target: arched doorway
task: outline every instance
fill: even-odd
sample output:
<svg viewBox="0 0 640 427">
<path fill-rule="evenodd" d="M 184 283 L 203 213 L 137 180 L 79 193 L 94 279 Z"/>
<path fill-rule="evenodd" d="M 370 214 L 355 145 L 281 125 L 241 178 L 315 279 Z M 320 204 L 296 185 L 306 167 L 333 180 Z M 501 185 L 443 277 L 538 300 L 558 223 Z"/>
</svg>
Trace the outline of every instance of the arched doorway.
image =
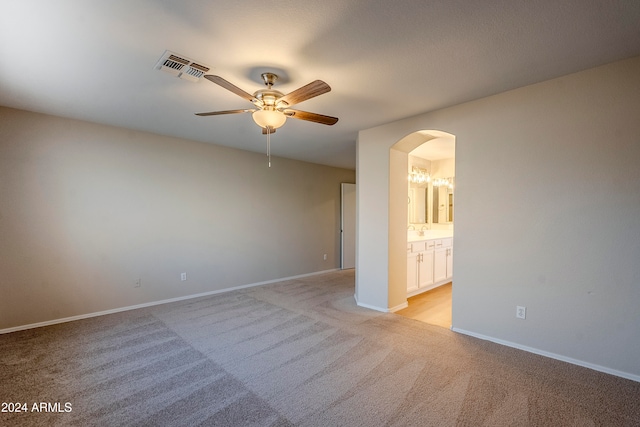
<svg viewBox="0 0 640 427">
<path fill-rule="evenodd" d="M 432 143 L 435 151 L 442 147 L 443 143 L 455 146 L 455 136 L 446 132 L 435 130 L 420 130 L 407 135 L 394 144 L 389 151 L 389 246 L 388 250 L 389 260 L 389 278 L 388 283 L 389 311 L 397 311 L 407 307 L 407 285 L 410 278 L 407 274 L 407 251 L 408 229 L 410 216 L 409 211 L 408 195 L 409 187 L 407 179 L 410 164 L 409 159 L 412 152 L 425 144 Z M 429 220 L 430 213 L 426 213 L 424 218 L 425 222 L 422 228 L 429 230 L 450 228 L 453 232 L 453 222 L 446 224 L 432 221 L 435 214 L 432 206 L 427 209 L 431 209 L 431 220 Z M 434 154 L 434 158 L 438 157 L 442 158 L 442 154 Z M 425 202 L 429 201 L 429 196 L 425 196 Z M 455 174 L 445 174 L 451 177 Z M 453 168 L 454 161 L 450 160 Z"/>
</svg>

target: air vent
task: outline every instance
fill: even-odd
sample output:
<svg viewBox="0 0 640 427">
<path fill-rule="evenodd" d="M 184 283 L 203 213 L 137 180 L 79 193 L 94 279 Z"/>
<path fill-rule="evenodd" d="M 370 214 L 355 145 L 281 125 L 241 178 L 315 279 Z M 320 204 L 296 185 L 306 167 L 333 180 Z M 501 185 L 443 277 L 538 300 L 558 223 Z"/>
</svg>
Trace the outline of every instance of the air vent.
<svg viewBox="0 0 640 427">
<path fill-rule="evenodd" d="M 166 72 L 179 78 L 195 82 L 199 81 L 205 73 L 209 71 L 210 67 L 197 63 L 186 57 L 167 50 L 163 54 L 162 56 L 156 64 L 155 68 Z"/>
<path fill-rule="evenodd" d="M 185 74 L 195 79 L 195 80 L 199 80 L 205 73 L 209 71 L 210 68 L 196 63 L 190 63 L 183 72 Z"/>
</svg>

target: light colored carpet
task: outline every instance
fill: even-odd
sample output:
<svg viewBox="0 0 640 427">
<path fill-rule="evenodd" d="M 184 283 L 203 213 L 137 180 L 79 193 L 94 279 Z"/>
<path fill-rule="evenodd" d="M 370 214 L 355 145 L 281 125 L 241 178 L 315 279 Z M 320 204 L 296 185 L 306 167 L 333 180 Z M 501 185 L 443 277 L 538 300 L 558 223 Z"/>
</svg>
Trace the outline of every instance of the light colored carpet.
<svg viewBox="0 0 640 427">
<path fill-rule="evenodd" d="M 550 359 L 457 334 L 446 329 L 391 314 L 384 314 L 356 307 L 354 300 L 354 273 L 351 269 L 290 281 L 0 336 L 0 398 L 2 402 L 33 402 L 72 403 L 71 413 L 0 413 L 0 425 L 116 426 L 120 425 L 177 426 L 209 425 L 214 426 L 484 426 L 552 425 L 557 426 L 640 426 L 640 384 Z"/>
</svg>

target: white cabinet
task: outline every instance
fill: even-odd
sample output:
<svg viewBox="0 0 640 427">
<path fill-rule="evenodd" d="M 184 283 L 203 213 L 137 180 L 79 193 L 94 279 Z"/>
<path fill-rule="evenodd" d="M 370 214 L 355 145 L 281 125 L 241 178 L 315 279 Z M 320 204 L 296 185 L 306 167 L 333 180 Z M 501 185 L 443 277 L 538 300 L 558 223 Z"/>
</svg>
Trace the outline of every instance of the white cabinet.
<svg viewBox="0 0 640 427">
<path fill-rule="evenodd" d="M 416 253 L 412 253 L 410 247 L 409 247 L 407 255 L 407 292 L 411 293 L 418 290 L 418 271 L 419 256 L 420 254 Z"/>
<path fill-rule="evenodd" d="M 451 237 L 446 239 L 440 239 L 435 241 L 434 262 L 434 282 L 437 283 L 445 282 L 452 278 L 452 261 L 453 257 L 452 246 L 452 241 Z"/>
<path fill-rule="evenodd" d="M 446 263 L 447 267 L 447 278 L 446 278 L 448 281 L 453 278 L 453 248 L 451 245 L 451 247 L 447 249 L 449 250 L 447 257 Z"/>
<path fill-rule="evenodd" d="M 453 255 L 452 238 L 433 239 L 415 242 L 407 244 L 407 294 L 411 296 L 439 286 L 451 280 L 452 276 Z"/>
<path fill-rule="evenodd" d="M 446 254 L 448 249 L 444 248 L 437 248 L 434 253 L 434 281 L 439 282 L 446 279 Z"/>
<path fill-rule="evenodd" d="M 433 249 L 428 248 L 425 241 L 410 243 L 407 246 L 407 293 L 418 293 L 418 291 L 433 284 Z"/>
<path fill-rule="evenodd" d="M 434 264 L 433 251 L 426 250 L 420 253 L 421 259 L 418 265 L 418 288 L 423 289 L 430 286 L 434 284 Z"/>
</svg>

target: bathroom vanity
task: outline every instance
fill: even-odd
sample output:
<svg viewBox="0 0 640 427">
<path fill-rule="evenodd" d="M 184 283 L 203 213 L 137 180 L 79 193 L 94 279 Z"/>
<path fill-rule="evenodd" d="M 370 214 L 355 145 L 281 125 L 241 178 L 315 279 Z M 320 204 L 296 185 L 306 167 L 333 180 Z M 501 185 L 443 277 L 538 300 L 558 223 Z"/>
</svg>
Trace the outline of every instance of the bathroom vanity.
<svg viewBox="0 0 640 427">
<path fill-rule="evenodd" d="M 427 230 L 422 233 L 409 233 L 407 244 L 407 296 L 409 297 L 435 288 L 451 281 L 453 276 L 452 272 L 453 258 L 453 236 L 451 230 Z"/>
</svg>

